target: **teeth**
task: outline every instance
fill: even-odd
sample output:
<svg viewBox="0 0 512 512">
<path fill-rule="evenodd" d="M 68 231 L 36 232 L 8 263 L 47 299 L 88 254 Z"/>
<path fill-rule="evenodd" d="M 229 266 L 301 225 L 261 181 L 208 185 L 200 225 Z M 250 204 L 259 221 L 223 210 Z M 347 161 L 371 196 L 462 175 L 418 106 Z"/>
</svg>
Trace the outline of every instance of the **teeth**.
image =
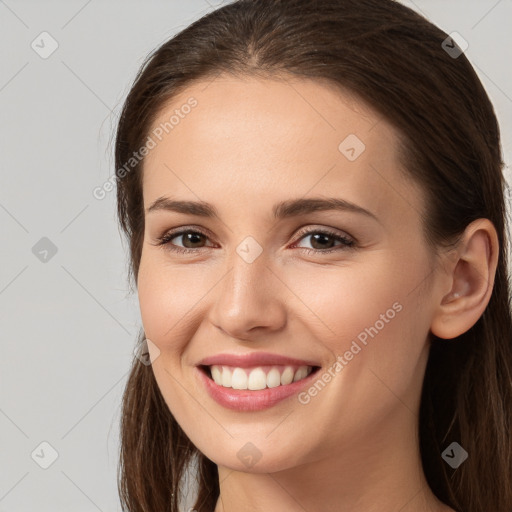
<svg viewBox="0 0 512 512">
<path fill-rule="evenodd" d="M 212 377 L 216 384 L 221 385 L 222 385 L 222 371 L 219 367 L 215 365 L 210 368 Z"/>
<path fill-rule="evenodd" d="M 300 367 L 296 372 L 293 379 L 294 382 L 302 379 L 308 375 L 307 367 Z"/>
<path fill-rule="evenodd" d="M 251 371 L 248 378 L 248 381 L 246 381 L 246 386 L 242 388 L 237 389 L 241 389 L 258 390 L 265 389 L 267 385 L 267 380 L 265 372 L 260 368 L 256 368 Z M 235 371 L 239 370 L 245 374 L 245 371 L 239 368 L 238 367 Z"/>
<path fill-rule="evenodd" d="M 281 376 L 281 385 L 285 385 L 289 384 L 293 382 L 294 374 L 293 368 L 289 367 L 286 367 L 286 368 Z"/>
<path fill-rule="evenodd" d="M 272 388 L 281 385 L 281 376 L 279 370 L 276 368 L 272 368 L 269 372 L 266 377 L 266 383 L 267 387 Z"/>
<path fill-rule="evenodd" d="M 227 368 L 223 367 L 222 372 L 221 382 L 220 384 L 225 387 L 231 387 L 232 377 L 231 371 Z"/>
<path fill-rule="evenodd" d="M 212 377 L 216 384 L 230 388 L 244 390 L 244 389 L 255 390 L 259 390 L 276 387 L 282 385 L 287 385 L 307 377 L 312 371 L 312 366 L 301 366 L 295 369 L 291 366 L 281 367 L 273 366 L 266 374 L 262 367 L 258 367 L 251 369 L 237 368 L 215 365 L 210 367 Z"/>
<path fill-rule="evenodd" d="M 240 368 L 235 368 L 231 376 L 231 387 L 234 389 L 247 389 L 248 379 L 246 373 Z M 226 386 L 225 382 L 229 380 L 225 379 L 223 375 L 223 385 Z"/>
</svg>

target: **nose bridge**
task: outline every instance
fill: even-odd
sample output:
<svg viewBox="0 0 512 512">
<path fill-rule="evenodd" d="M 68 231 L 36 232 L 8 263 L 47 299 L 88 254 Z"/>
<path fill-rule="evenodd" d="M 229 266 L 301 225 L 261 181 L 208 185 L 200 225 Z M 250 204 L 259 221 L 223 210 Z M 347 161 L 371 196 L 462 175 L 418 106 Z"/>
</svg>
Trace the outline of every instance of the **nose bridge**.
<svg viewBox="0 0 512 512">
<path fill-rule="evenodd" d="M 269 278 L 272 274 L 268 268 L 269 263 L 267 255 L 262 251 L 257 256 L 254 248 L 242 242 L 236 249 L 230 257 L 229 265 L 230 271 L 223 286 L 220 299 L 225 301 L 225 305 L 235 312 L 238 309 L 249 307 L 256 307 L 258 303 L 262 303 L 269 300 L 269 291 L 268 282 Z"/>
<path fill-rule="evenodd" d="M 279 283 L 270 269 L 271 263 L 262 247 L 251 237 L 246 237 L 229 256 L 227 263 L 228 272 L 220 284 L 212 311 L 211 319 L 214 324 L 233 337 L 245 337 L 253 327 L 266 327 L 272 330 L 277 329 L 281 326 L 285 319 L 283 305 L 279 300 Z"/>
</svg>

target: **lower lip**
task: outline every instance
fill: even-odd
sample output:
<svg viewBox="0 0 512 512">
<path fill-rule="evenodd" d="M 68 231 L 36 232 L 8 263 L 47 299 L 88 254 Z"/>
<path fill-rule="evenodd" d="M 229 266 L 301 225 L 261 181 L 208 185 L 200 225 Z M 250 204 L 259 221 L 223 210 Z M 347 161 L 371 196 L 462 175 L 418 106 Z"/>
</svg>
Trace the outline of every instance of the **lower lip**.
<svg viewBox="0 0 512 512">
<path fill-rule="evenodd" d="M 200 379 L 204 384 L 211 397 L 221 405 L 229 409 L 240 411 L 257 411 L 269 408 L 275 405 L 285 399 L 297 393 L 303 388 L 309 385 L 318 372 L 318 369 L 312 372 L 305 378 L 287 385 L 282 385 L 272 388 L 267 388 L 260 390 L 240 390 L 229 388 L 216 384 L 214 380 L 208 377 L 200 368 L 196 367 Z"/>
</svg>

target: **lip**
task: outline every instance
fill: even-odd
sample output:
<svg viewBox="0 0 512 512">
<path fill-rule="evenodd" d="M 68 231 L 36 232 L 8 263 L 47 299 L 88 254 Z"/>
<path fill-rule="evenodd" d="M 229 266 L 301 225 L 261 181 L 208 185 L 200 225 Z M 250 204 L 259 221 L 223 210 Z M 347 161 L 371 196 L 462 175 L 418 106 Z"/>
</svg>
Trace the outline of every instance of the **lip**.
<svg viewBox="0 0 512 512">
<path fill-rule="evenodd" d="M 217 384 L 206 372 L 205 366 L 195 366 L 196 376 L 209 394 L 216 402 L 225 408 L 242 412 L 252 412 L 259 411 L 270 408 L 274 406 L 285 399 L 297 394 L 304 388 L 310 386 L 313 380 L 317 378 L 320 367 L 316 365 L 309 365 L 314 367 L 312 372 L 306 377 L 298 381 L 293 382 L 287 385 L 282 385 L 272 388 L 267 388 L 260 390 L 242 390 L 225 387 Z M 296 361 L 292 359 L 286 358 L 287 361 Z M 258 361 L 269 360 L 260 358 Z M 204 361 L 212 360 L 209 358 Z"/>
<path fill-rule="evenodd" d="M 282 355 L 265 352 L 254 352 L 247 354 L 231 354 L 227 353 L 214 355 L 203 359 L 196 366 L 204 366 L 221 365 L 245 368 L 256 366 L 273 365 L 313 366 L 314 367 L 322 366 L 317 362 L 308 360 L 303 360 L 291 358 Z"/>
</svg>

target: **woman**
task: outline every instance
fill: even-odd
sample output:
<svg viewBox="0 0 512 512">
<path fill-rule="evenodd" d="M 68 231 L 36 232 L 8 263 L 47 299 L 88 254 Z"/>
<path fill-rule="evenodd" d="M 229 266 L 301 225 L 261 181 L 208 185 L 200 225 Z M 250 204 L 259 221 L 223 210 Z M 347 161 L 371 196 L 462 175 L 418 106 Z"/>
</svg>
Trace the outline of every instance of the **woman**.
<svg viewBox="0 0 512 512">
<path fill-rule="evenodd" d="M 159 47 L 143 66 L 126 100 L 117 131 L 116 158 L 119 221 L 130 242 L 131 273 L 137 287 L 143 324 L 139 357 L 135 358 L 124 396 L 121 432 L 120 495 L 126 511 L 181 511 L 186 475 L 198 478 L 194 507 L 198 512 L 263 511 L 306 511 L 505 512 L 512 510 L 512 458 L 510 432 L 512 421 L 512 326 L 507 265 L 504 187 L 498 125 L 490 100 L 457 42 L 419 15 L 392 0 L 238 0 L 205 16 Z"/>
</svg>

